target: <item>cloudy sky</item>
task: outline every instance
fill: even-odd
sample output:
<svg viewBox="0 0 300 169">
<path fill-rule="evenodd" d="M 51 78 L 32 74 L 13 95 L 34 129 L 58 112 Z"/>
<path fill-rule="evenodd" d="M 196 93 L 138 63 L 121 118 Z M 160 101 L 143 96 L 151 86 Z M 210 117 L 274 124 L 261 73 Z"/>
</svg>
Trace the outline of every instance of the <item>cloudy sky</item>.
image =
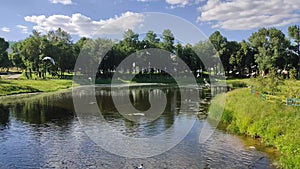
<svg viewBox="0 0 300 169">
<path fill-rule="evenodd" d="M 186 36 L 189 43 L 197 42 L 200 36 L 196 36 L 191 27 L 194 26 L 208 36 L 216 30 L 218 30 L 230 40 L 239 40 L 246 39 L 253 32 L 262 27 L 276 27 L 286 33 L 288 25 L 300 24 L 300 4 L 299 0 L 271 0 L 267 1 L 261 0 L 2 0 L 0 10 L 0 37 L 4 37 L 7 40 L 20 40 L 29 36 L 33 29 L 43 32 L 56 29 L 60 27 L 70 33 L 75 41 L 83 36 L 92 37 L 97 37 L 120 38 L 123 32 L 128 29 L 132 29 L 138 32 L 146 31 L 148 29 L 153 29 L 159 33 L 163 29 L 169 28 L 174 31 L 175 36 Z M 150 14 L 147 12 L 156 12 L 156 14 Z"/>
</svg>

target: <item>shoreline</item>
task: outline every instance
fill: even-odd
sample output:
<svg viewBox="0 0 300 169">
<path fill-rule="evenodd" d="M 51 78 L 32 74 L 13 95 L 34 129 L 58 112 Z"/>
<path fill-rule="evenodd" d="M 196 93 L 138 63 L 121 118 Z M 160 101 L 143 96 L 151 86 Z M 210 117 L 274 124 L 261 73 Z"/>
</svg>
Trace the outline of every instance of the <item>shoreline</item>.
<svg viewBox="0 0 300 169">
<path fill-rule="evenodd" d="M 251 112 L 251 105 L 247 105 L 249 101 L 257 107 L 261 107 L 261 109 L 266 109 L 260 104 L 262 101 L 250 94 L 249 89 L 243 88 L 239 89 L 233 90 L 226 93 L 226 101 L 224 112 L 222 116 L 220 125 L 225 125 L 220 129 L 232 133 L 233 135 L 242 136 L 263 142 L 266 147 L 275 147 L 280 153 L 280 160 L 275 160 L 275 166 L 279 167 L 284 166 L 284 168 L 291 168 L 285 166 L 298 166 L 297 161 L 300 156 L 294 157 L 296 158 L 296 162 L 286 159 L 287 154 L 280 149 L 284 144 L 279 146 L 274 143 L 274 140 L 266 140 L 265 136 L 257 132 L 261 129 L 254 128 L 252 124 L 256 122 L 255 121 L 249 124 L 241 125 L 242 124 L 237 124 L 235 120 L 243 120 L 244 116 L 246 119 L 249 115 L 250 119 L 256 117 L 250 116 L 253 114 L 257 114 L 257 112 Z M 33 96 L 43 96 L 49 94 L 61 93 L 68 92 L 76 88 L 85 87 L 111 87 L 111 84 L 96 84 L 94 85 L 72 85 L 68 88 L 57 88 L 57 90 L 53 91 L 28 92 L 28 93 L 13 94 L 4 96 L 0 96 L 1 101 L 11 102 L 15 99 L 21 100 L 29 98 Z M 114 87 L 126 87 L 133 86 L 137 87 L 142 86 L 151 86 L 155 85 L 164 86 L 168 86 L 171 84 L 157 83 L 123 83 L 114 85 Z M 229 106 L 238 106 L 241 108 L 242 103 L 246 109 L 242 109 L 242 111 L 247 110 L 247 113 L 242 116 L 239 116 L 238 113 L 240 109 L 237 108 L 235 109 Z M 217 101 L 214 101 L 218 99 L 218 95 L 212 99 L 212 104 L 217 104 L 214 106 L 218 106 Z M 214 116 L 210 109 L 209 118 L 214 118 Z M 248 131 L 247 127 L 252 128 Z M 289 155 L 288 159 L 289 158 L 294 158 Z M 267 120 L 262 117 L 263 121 Z M 228 87 L 231 83 L 227 83 Z M 241 98 L 237 97 L 241 94 Z M 267 133 L 263 133 L 268 135 L 268 130 Z M 272 115 L 270 112 L 268 115 Z M 277 166 L 277 162 L 280 163 Z M 265 110 L 268 111 L 268 109 Z"/>
<path fill-rule="evenodd" d="M 226 102 L 223 113 L 220 118 L 218 111 L 223 108 L 219 103 L 225 98 L 218 94 L 212 101 L 209 113 L 209 118 L 214 119 L 220 119 L 219 125 L 227 132 L 229 132 L 235 135 L 241 135 L 258 140 L 263 144 L 269 147 L 273 147 L 280 153 L 279 160 L 274 161 L 279 168 L 297 168 L 300 164 L 300 141 L 297 135 L 300 131 L 299 127 L 299 117 L 296 115 L 299 114 L 299 108 L 289 107 L 284 105 L 261 100 L 253 95 L 251 95 L 248 88 L 243 88 L 226 92 Z"/>
<path fill-rule="evenodd" d="M 11 93 L 7 93 L 3 95 L 1 95 L 1 84 L 1 80 L 0 83 L 0 100 L 4 98 L 13 97 L 24 97 L 46 93 L 56 92 L 58 91 L 71 89 L 79 87 L 96 87 L 111 88 L 109 87 L 118 88 L 133 87 L 154 86 L 177 86 L 177 84 L 171 83 L 150 83 L 146 82 L 132 83 L 124 83 L 114 84 L 112 85 L 108 83 L 101 83 L 97 84 L 85 85 L 73 84 L 73 81 L 69 80 L 63 80 L 65 81 L 69 81 L 70 84 L 66 86 L 59 86 L 56 88 L 50 88 L 46 90 L 40 90 L 32 87 L 36 87 L 36 85 L 33 85 L 29 84 L 25 86 L 27 88 L 33 88 L 33 91 L 28 90 L 28 91 L 24 90 L 19 92 L 17 91 L 13 91 L 12 89 Z M 52 84 L 47 82 L 53 82 L 49 80 L 39 80 L 41 81 L 33 80 L 12 80 L 12 81 L 8 81 L 9 83 L 6 83 L 6 81 L 4 81 L 3 85 L 10 85 L 10 83 L 11 82 L 20 82 L 24 81 L 29 82 L 43 82 L 47 83 L 42 85 L 50 84 Z M 205 89 L 204 85 L 200 83 L 197 83 L 197 86 L 193 85 L 187 85 L 181 87 L 188 88 L 194 88 L 196 87 L 200 89 L 201 88 Z M 11 84 L 15 87 L 25 87 L 21 84 Z M 60 80 L 55 80 L 58 81 Z M 231 85 L 226 85 L 229 86 Z"/>
</svg>

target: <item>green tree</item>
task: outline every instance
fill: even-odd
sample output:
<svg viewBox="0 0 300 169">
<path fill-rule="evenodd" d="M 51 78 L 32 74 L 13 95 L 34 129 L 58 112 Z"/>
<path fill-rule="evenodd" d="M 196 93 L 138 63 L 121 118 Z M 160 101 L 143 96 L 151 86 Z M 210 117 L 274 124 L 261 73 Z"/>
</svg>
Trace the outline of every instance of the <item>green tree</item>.
<svg viewBox="0 0 300 169">
<path fill-rule="evenodd" d="M 174 41 L 175 39 L 173 33 L 172 34 L 171 30 L 167 29 L 163 31 L 162 35 L 163 41 L 161 45 L 162 49 L 166 50 L 172 53 L 176 52 L 173 50 L 175 49 L 174 45 Z"/>
<path fill-rule="evenodd" d="M 60 28 L 59 27 L 56 31 L 52 31 L 48 32 L 47 37 L 48 40 L 50 44 L 49 49 L 50 47 L 48 57 L 50 54 L 50 57 L 54 58 L 55 61 L 58 68 L 59 69 L 61 78 L 63 77 L 65 72 L 68 71 L 73 70 L 74 68 L 75 63 L 78 56 L 78 49 L 76 52 L 76 45 L 73 44 L 71 40 L 71 36 L 65 31 Z"/>
<path fill-rule="evenodd" d="M 23 41 L 22 42 L 19 47 L 20 47 L 18 52 L 21 56 L 23 63 L 24 63 L 26 76 L 28 78 L 32 78 L 32 73 L 35 72 L 37 73 L 40 78 L 42 75 L 41 69 L 40 69 L 42 66 L 42 62 L 40 46 L 41 44 L 41 37 L 39 32 L 35 31 L 33 31 L 32 35 L 31 35 Z M 29 75 L 28 73 L 29 70 Z"/>
<path fill-rule="evenodd" d="M 297 54 L 298 59 L 297 72 L 299 78 L 300 76 L 300 29 L 299 25 L 295 25 L 293 26 L 289 26 L 288 29 L 288 33 L 290 38 L 294 40 L 295 44 L 295 46 L 293 46 L 293 49 L 296 54 Z"/>
<path fill-rule="evenodd" d="M 120 51 L 121 52 L 125 55 L 123 57 L 129 56 L 131 54 L 135 52 L 139 49 L 139 34 L 134 33 L 131 29 L 126 30 L 123 35 L 123 41 L 122 39 L 119 43 Z"/>
<path fill-rule="evenodd" d="M 244 56 L 241 50 L 241 46 L 238 42 L 234 41 L 233 41 L 231 42 L 230 42 L 234 51 L 231 53 L 229 63 L 231 64 L 235 71 L 237 71 L 239 74 L 240 77 L 242 75 L 243 65 Z"/>
<path fill-rule="evenodd" d="M 16 42 L 18 43 L 14 43 L 11 47 L 12 51 L 9 55 L 9 58 L 12 63 L 12 66 L 14 66 L 18 68 L 24 69 L 26 68 L 23 61 L 21 56 L 20 51 L 22 44 L 22 42 Z"/>
<path fill-rule="evenodd" d="M 145 47 L 149 48 L 153 48 L 158 47 L 158 45 L 160 41 L 160 40 L 157 36 L 157 34 L 152 31 L 148 31 L 144 39 L 146 47 L 145 45 Z"/>
<path fill-rule="evenodd" d="M 128 54 L 127 52 L 129 51 L 121 51 L 124 49 L 119 47 L 121 46 L 115 45 L 115 42 L 110 39 L 106 39 L 100 38 L 95 40 L 97 48 L 96 52 L 97 60 L 100 60 L 101 58 L 100 70 L 106 77 L 111 76 L 111 72 L 115 70 L 116 68 L 120 63 L 127 55 Z"/>
<path fill-rule="evenodd" d="M 82 49 L 86 43 L 90 40 L 92 39 L 90 39 L 85 37 L 81 37 L 76 43 L 76 46 L 80 48 L 78 49 Z"/>
<path fill-rule="evenodd" d="M 199 68 L 203 71 L 206 70 L 210 70 L 210 69 L 215 67 L 216 65 L 216 58 L 218 57 L 217 52 L 213 44 L 208 40 L 206 41 L 200 41 L 193 46 L 193 52 L 194 50 L 198 58 L 200 58 Z M 204 65 L 204 62 L 206 64 Z"/>
<path fill-rule="evenodd" d="M 183 61 L 187 64 L 194 74 L 195 75 L 196 75 L 196 71 L 200 68 L 200 62 L 201 62 L 199 58 L 198 58 L 196 54 L 193 50 L 192 45 L 188 44 L 186 44 L 183 49 Z"/>
<path fill-rule="evenodd" d="M 2 54 L 6 52 L 6 51 L 9 47 L 9 43 L 7 41 L 6 42 L 4 38 L 0 38 L 0 54 Z"/>
<path fill-rule="evenodd" d="M 230 69 L 231 71 L 231 66 L 229 62 L 231 54 L 231 53 L 234 49 L 233 43 L 228 43 L 227 38 L 222 35 L 221 34 L 219 31 L 217 31 L 210 35 L 209 39 L 210 41 L 213 45 L 222 63 L 225 72 L 228 76 Z M 217 73 L 217 67 L 221 65 L 215 65 L 215 73 Z"/>
<path fill-rule="evenodd" d="M 221 54 L 220 58 L 223 64 L 224 68 L 228 75 L 229 75 L 230 70 L 231 71 L 233 71 L 234 67 L 230 62 L 231 57 L 237 54 L 240 48 L 240 46 L 238 42 L 234 41 L 227 41 L 227 42 L 223 51 L 222 56 Z M 237 66 L 237 72 L 239 72 L 239 68 Z"/>
<path fill-rule="evenodd" d="M 8 69 L 11 65 L 11 63 L 8 57 L 7 49 L 9 48 L 9 43 L 7 41 L 6 42 L 4 38 L 0 38 L 0 67 L 3 68 L 7 68 L 7 72 L 8 70 Z"/>
<path fill-rule="evenodd" d="M 254 62 L 254 54 L 250 46 L 251 45 L 244 40 L 243 41 L 239 43 L 235 42 L 237 43 L 234 45 L 236 47 L 236 51 L 230 56 L 230 63 L 239 74 L 240 78 L 242 75 L 243 77 L 244 71 L 247 67 L 248 71 L 248 73 L 251 73 L 251 65 L 252 67 L 255 63 Z"/>
<path fill-rule="evenodd" d="M 255 54 L 255 62 L 257 63 L 262 76 L 264 76 L 266 72 L 267 71 L 272 68 L 283 68 L 282 62 L 279 61 L 284 59 L 287 55 L 286 49 L 288 48 L 289 42 L 285 37 L 285 35 L 279 30 L 275 28 L 265 29 L 267 28 L 262 28 L 257 32 L 253 33 L 250 37 L 249 40 L 253 48 L 254 47 L 256 51 L 257 49 L 257 54 Z"/>
</svg>

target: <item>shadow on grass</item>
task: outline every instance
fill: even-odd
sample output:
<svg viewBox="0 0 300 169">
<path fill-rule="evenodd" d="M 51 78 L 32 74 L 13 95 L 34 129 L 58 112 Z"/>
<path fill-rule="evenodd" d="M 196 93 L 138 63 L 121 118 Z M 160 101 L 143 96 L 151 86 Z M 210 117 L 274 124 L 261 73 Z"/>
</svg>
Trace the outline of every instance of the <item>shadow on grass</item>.
<svg viewBox="0 0 300 169">
<path fill-rule="evenodd" d="M 35 88 L 28 86 L 24 86 L 10 85 L 6 85 L 4 86 L 0 86 L 0 96 L 10 95 L 15 94 L 28 93 L 41 92 L 41 91 Z"/>
<path fill-rule="evenodd" d="M 3 80 L 0 79 L 0 84 L 11 84 L 11 82 Z"/>
</svg>

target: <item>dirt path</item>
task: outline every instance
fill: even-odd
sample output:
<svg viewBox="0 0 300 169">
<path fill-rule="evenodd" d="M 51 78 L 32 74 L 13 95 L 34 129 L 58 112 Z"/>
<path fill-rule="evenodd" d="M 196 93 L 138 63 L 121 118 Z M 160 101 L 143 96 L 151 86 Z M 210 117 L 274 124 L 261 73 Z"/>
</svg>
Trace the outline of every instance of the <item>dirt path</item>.
<svg viewBox="0 0 300 169">
<path fill-rule="evenodd" d="M 6 78 L 9 79 L 17 79 L 23 74 L 15 74 L 13 75 L 12 75 Z"/>
</svg>

